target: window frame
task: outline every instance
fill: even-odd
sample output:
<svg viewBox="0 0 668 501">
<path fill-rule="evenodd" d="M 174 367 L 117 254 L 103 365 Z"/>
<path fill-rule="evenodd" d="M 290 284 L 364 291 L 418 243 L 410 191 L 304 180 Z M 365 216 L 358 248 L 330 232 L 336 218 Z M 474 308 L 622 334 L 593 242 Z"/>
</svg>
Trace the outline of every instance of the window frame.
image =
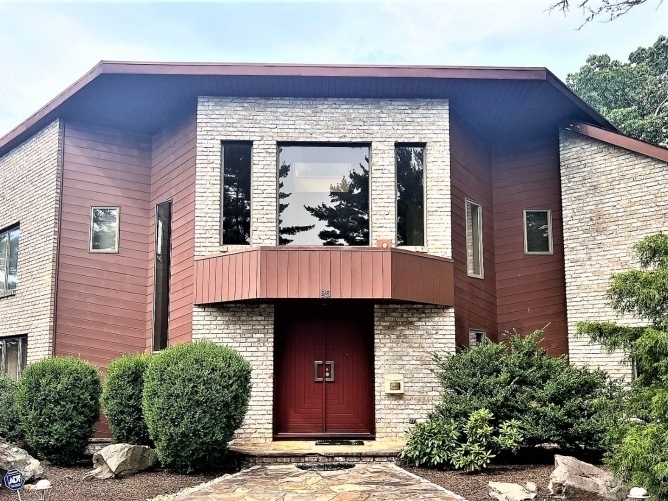
<svg viewBox="0 0 668 501">
<path fill-rule="evenodd" d="M 0 374 L 8 376 L 17 381 L 22 371 L 24 370 L 27 365 L 27 335 L 20 335 L 16 336 L 0 337 Z M 18 359 L 17 363 L 18 373 L 14 376 L 6 372 L 7 358 L 6 341 L 16 340 L 19 342 L 18 347 Z"/>
<path fill-rule="evenodd" d="M 90 211 L 89 240 L 89 253 L 104 254 L 118 254 L 120 251 L 120 236 L 121 214 L 121 206 L 105 205 L 96 205 L 91 207 Z M 115 245 L 114 249 L 93 249 L 93 224 L 94 218 L 93 214 L 95 209 L 114 209 L 117 211 L 115 239 Z"/>
<path fill-rule="evenodd" d="M 16 286 L 12 289 L 8 288 L 9 267 L 11 252 L 11 239 L 9 236 L 12 231 L 17 230 L 19 231 L 19 242 L 18 246 L 20 247 L 20 223 L 18 222 L 1 229 L 0 234 L 1 235 L 6 233 L 8 235 L 7 246 L 7 253 L 5 262 L 4 279 L 4 289 L 0 291 L 0 298 L 11 296 L 15 295 L 18 288 L 18 258 L 19 250 L 17 247 L 17 275 Z"/>
<path fill-rule="evenodd" d="M 479 279 L 484 279 L 484 245 L 483 240 L 484 236 L 483 229 L 483 206 L 478 202 L 467 197 L 465 199 L 464 216 L 466 247 L 466 256 L 467 276 Z M 473 246 L 473 236 L 471 235 L 472 227 L 470 230 L 468 222 L 469 206 L 478 206 L 478 241 L 479 261 L 480 273 L 476 274 L 474 270 L 476 264 L 469 262 L 469 240 Z M 474 254 L 471 250 L 471 254 L 474 255 Z"/>
<path fill-rule="evenodd" d="M 428 154 L 426 142 L 395 142 L 394 149 L 395 173 L 394 171 L 395 189 L 395 239 L 397 247 L 408 250 L 422 250 L 428 246 L 427 239 L 428 214 L 427 207 L 427 165 Z M 399 217 L 398 206 L 398 168 L 397 147 L 411 147 L 415 148 L 420 147 L 423 149 L 423 171 L 422 175 L 423 193 L 423 243 L 420 245 L 398 245 L 398 238 L 399 233 L 398 228 Z M 371 183 L 371 175 L 370 180 Z"/>
<path fill-rule="evenodd" d="M 487 338 L 485 329 L 477 328 L 469 328 L 469 347 L 473 347 L 478 346 L 484 343 L 488 338 Z M 478 342 L 478 335 L 480 335 L 480 339 Z"/>
<path fill-rule="evenodd" d="M 552 209 L 523 209 L 523 219 L 524 251 L 524 255 L 554 255 L 553 238 Z M 548 230 L 548 251 L 529 251 L 528 248 L 527 219 L 527 212 L 547 212 Z"/>
<path fill-rule="evenodd" d="M 220 221 L 219 230 L 220 234 L 219 241 L 219 246 L 244 248 L 253 244 L 253 188 L 254 144 L 252 140 L 234 139 L 229 140 L 221 140 L 220 145 L 220 186 L 219 193 L 220 197 L 219 216 Z M 224 242 L 224 201 L 225 179 L 225 145 L 244 145 L 250 147 L 250 158 L 249 177 L 250 181 L 249 194 L 249 218 L 250 222 L 248 243 L 228 243 Z"/>
</svg>

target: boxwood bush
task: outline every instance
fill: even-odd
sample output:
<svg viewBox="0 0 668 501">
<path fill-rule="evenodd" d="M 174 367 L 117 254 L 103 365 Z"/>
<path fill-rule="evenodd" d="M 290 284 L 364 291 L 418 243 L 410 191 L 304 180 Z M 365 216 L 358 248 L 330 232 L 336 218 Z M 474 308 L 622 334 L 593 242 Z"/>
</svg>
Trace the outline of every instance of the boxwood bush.
<svg viewBox="0 0 668 501">
<path fill-rule="evenodd" d="M 152 445 L 143 415 L 142 403 L 144 380 L 144 376 L 150 357 L 146 354 L 126 355 L 112 361 L 107 370 L 106 378 L 102 394 L 102 401 L 104 412 L 109 421 L 112 438 L 115 443 L 128 443 L 138 445 Z"/>
<path fill-rule="evenodd" d="M 48 460 L 56 464 L 72 464 L 81 458 L 93 433 L 93 427 L 99 416 L 101 385 L 99 373 L 96 367 L 89 363 L 79 359 L 68 357 L 56 357 L 39 361 L 28 366 L 22 373 L 16 396 L 16 408 L 26 444 L 37 456 Z"/>
<path fill-rule="evenodd" d="M 227 452 L 228 443 L 242 423 L 248 407 L 251 385 L 251 366 L 241 355 L 232 349 L 206 342 L 196 342 L 170 347 L 151 358 L 145 376 L 143 399 L 143 409 L 150 436 L 155 445 L 160 462 L 167 467 L 188 473 L 209 468 L 219 463 Z"/>
<path fill-rule="evenodd" d="M 16 442 L 21 440 L 22 436 L 18 419 L 15 409 L 15 399 L 17 388 L 17 382 L 5 375 L 0 374 L 0 437 L 10 442 Z"/>
</svg>

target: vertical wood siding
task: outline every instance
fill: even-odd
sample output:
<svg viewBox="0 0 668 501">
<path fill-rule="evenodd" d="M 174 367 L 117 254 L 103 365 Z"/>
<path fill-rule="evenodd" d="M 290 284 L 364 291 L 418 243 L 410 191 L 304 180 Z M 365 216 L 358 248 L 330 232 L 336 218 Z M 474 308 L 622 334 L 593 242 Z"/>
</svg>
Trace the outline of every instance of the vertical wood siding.
<svg viewBox="0 0 668 501">
<path fill-rule="evenodd" d="M 172 200 L 172 243 L 168 341 L 170 345 L 191 341 L 192 311 L 194 296 L 194 208 L 195 186 L 196 128 L 195 115 L 185 120 L 162 131 L 153 137 L 151 180 L 151 188 L 148 267 L 149 271 L 148 280 L 150 291 L 153 290 L 153 276 L 155 241 L 155 205 L 168 200 Z M 146 304 L 147 342 L 146 348 L 150 349 L 152 345 L 153 296 L 152 291 Z"/>
<path fill-rule="evenodd" d="M 495 260 L 492 173 L 488 147 L 476 133 L 466 128 L 455 113 L 451 115 L 450 132 L 452 195 L 452 226 L 455 296 L 455 320 L 457 344 L 467 346 L 469 342 L 469 329 L 484 329 L 488 337 L 493 340 L 497 339 Z M 483 261 L 484 279 L 469 277 L 467 273 L 467 263 L 465 201 L 466 197 L 481 204 L 483 217 Z"/>
<path fill-rule="evenodd" d="M 513 329 L 527 333 L 550 324 L 545 331 L 544 347 L 553 355 L 565 354 L 568 350 L 566 315 L 565 282 L 558 142 L 556 133 L 554 137 L 512 145 L 499 145 L 494 152 L 494 213 L 495 240 L 498 329 L 500 333 Z M 552 209 L 554 255 L 528 255 L 524 254 L 523 209 Z"/>
<path fill-rule="evenodd" d="M 151 172 L 151 137 L 126 133 L 114 130 L 67 122 L 65 126 L 61 232 L 59 252 L 56 316 L 55 354 L 80 356 L 105 369 L 108 363 L 122 354 L 144 351 L 146 332 L 146 302 L 149 291 L 146 282 L 149 230 L 148 226 Z M 89 253 L 90 214 L 91 206 L 120 206 L 120 229 L 119 252 L 115 254 Z"/>
</svg>

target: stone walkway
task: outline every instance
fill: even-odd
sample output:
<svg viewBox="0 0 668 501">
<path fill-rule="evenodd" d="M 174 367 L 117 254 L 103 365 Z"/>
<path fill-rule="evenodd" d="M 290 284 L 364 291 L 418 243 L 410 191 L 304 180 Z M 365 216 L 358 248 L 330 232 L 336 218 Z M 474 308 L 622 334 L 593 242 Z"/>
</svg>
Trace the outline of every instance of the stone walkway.
<svg viewBox="0 0 668 501">
<path fill-rule="evenodd" d="M 268 501 L 272 500 L 293 501 L 327 501 L 376 500 L 391 501 L 420 500 L 464 501 L 466 500 L 431 482 L 411 474 L 391 463 L 359 463 L 349 469 L 336 470 L 304 471 L 291 464 L 278 464 L 263 466 L 255 466 L 233 475 L 224 476 L 187 493 L 175 496 L 173 501 L 216 501 L 229 500 Z"/>
</svg>

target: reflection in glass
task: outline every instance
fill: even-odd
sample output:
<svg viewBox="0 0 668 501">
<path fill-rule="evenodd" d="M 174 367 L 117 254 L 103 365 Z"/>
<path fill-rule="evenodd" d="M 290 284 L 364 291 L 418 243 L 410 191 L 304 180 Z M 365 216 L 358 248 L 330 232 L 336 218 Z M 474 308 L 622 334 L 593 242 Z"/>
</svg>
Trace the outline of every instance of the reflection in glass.
<svg viewBox="0 0 668 501">
<path fill-rule="evenodd" d="M 466 228 L 467 250 L 467 270 L 469 275 L 482 278 L 483 274 L 482 219 L 482 206 L 472 201 L 466 200 Z"/>
<path fill-rule="evenodd" d="M 423 185 L 424 167 L 424 146 L 397 145 L 395 150 L 397 174 L 397 245 L 424 246 L 424 189 Z"/>
<path fill-rule="evenodd" d="M 531 253 L 548 253 L 552 251 L 551 247 L 550 222 L 550 210 L 526 210 L 525 215 L 526 247 L 526 252 Z"/>
<path fill-rule="evenodd" d="M 337 145 L 333 146 L 311 145 L 286 145 L 279 148 L 279 240 L 281 244 L 306 245 L 369 245 L 369 147 L 365 145 Z"/>
<path fill-rule="evenodd" d="M 110 208 L 100 207 L 92 207 L 92 214 L 91 239 L 91 251 L 101 251 L 114 252 L 118 251 L 118 231 L 119 207 Z"/>
<path fill-rule="evenodd" d="M 250 244 L 251 198 L 251 165 L 252 143 L 223 143 L 222 190 L 222 243 L 231 245 Z"/>
<path fill-rule="evenodd" d="M 155 251 L 156 259 L 154 265 L 154 289 L 153 350 L 158 351 L 167 347 L 168 341 L 170 284 L 171 274 L 171 251 L 172 243 L 171 234 L 172 204 L 170 200 L 156 205 L 156 226 Z"/>
<path fill-rule="evenodd" d="M 18 251 L 20 231 L 19 226 L 11 229 L 0 232 L 0 293 L 16 289 L 17 285 L 18 257 Z"/>
<path fill-rule="evenodd" d="M 27 358 L 27 338 L 24 336 L 11 338 L 0 338 L 0 374 L 4 374 L 17 381 L 26 364 Z"/>
</svg>

